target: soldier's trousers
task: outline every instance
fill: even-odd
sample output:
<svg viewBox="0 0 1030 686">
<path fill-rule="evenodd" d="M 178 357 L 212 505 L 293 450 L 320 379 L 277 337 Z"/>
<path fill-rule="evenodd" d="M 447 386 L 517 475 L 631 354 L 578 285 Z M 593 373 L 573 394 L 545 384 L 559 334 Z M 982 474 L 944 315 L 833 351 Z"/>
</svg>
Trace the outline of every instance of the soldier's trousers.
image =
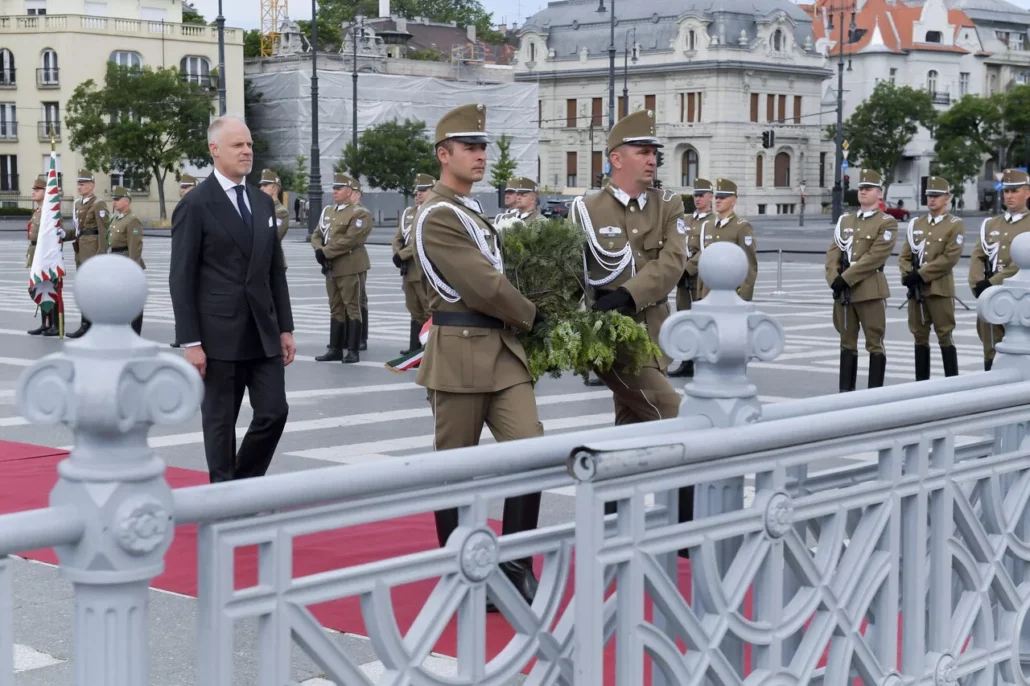
<svg viewBox="0 0 1030 686">
<path fill-rule="evenodd" d="M 34 258 L 35 249 L 35 245 L 29 244 L 26 255 L 26 268 L 31 268 Z"/>
<path fill-rule="evenodd" d="M 677 286 L 676 295 L 676 312 L 691 310 L 693 300 L 691 290 L 689 287 L 683 287 Z"/>
<path fill-rule="evenodd" d="M 834 326 L 841 338 L 841 349 L 857 352 L 859 327 L 864 334 L 866 350 L 871 354 L 884 354 L 883 342 L 886 326 L 886 301 L 881 299 L 850 303 L 846 309 L 838 301 L 834 301 L 833 320 Z"/>
<path fill-rule="evenodd" d="M 936 333 L 939 345 L 943 347 L 953 346 L 952 332 L 956 326 L 954 300 L 951 296 L 926 296 L 921 304 L 914 300 L 908 300 L 908 323 L 910 331 L 913 335 L 915 346 L 929 346 L 931 324 Z"/>
<path fill-rule="evenodd" d="M 995 348 L 996 344 L 1002 340 L 1005 332 L 1004 326 L 998 325 L 992 325 L 979 318 L 977 320 L 977 332 L 983 344 L 984 356 L 985 361 L 993 362 L 996 352 Z"/>
<path fill-rule="evenodd" d="M 337 321 L 342 322 L 346 320 L 361 322 L 362 318 L 361 311 L 362 303 L 367 303 L 367 296 L 364 296 L 366 271 L 358 274 L 335 277 L 327 276 L 326 285 L 332 318 Z"/>
<path fill-rule="evenodd" d="M 434 416 L 434 450 L 444 450 L 478 445 L 484 424 L 488 427 L 497 442 L 543 436 L 543 426 L 539 419 L 532 383 L 525 382 L 494 393 L 457 393 L 427 390 L 427 398 Z M 535 493 L 506 499 L 501 533 L 508 534 L 536 528 L 541 494 Z M 449 509 L 436 513 L 438 539 L 442 547 L 458 524 L 457 510 Z"/>
<path fill-rule="evenodd" d="M 405 305 L 411 316 L 412 320 L 420 322 L 424 322 L 429 316 L 428 294 L 425 282 L 421 279 L 410 281 L 405 280 L 402 285 L 405 298 Z"/>
</svg>

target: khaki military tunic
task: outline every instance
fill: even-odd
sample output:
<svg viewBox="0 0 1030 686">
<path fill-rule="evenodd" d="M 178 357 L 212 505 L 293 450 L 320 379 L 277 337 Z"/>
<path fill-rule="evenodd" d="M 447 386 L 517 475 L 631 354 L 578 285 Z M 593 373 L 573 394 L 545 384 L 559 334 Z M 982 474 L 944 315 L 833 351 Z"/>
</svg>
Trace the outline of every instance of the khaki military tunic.
<svg viewBox="0 0 1030 686">
<path fill-rule="evenodd" d="M 402 212 L 392 244 L 393 251 L 403 262 L 401 269 L 402 279 L 402 287 L 405 298 L 405 305 L 414 321 L 423 322 L 429 318 L 429 297 L 422 276 L 421 266 L 415 255 L 414 219 L 417 211 L 417 207 L 409 207 Z"/>
<path fill-rule="evenodd" d="M 731 242 L 736 244 L 744 250 L 747 256 L 749 266 L 747 275 L 744 281 L 736 290 L 738 294 L 743 300 L 750 301 L 753 297 L 754 287 L 757 277 L 758 267 L 756 242 L 753 229 L 750 223 L 731 213 L 728 217 L 721 219 L 714 215 L 706 225 L 705 230 L 699 234 L 699 250 L 697 256 L 697 263 L 705 249 L 715 242 Z M 700 298 L 704 298 L 709 293 L 709 289 L 702 283 L 700 290 Z"/>
<path fill-rule="evenodd" d="M 1001 285 L 1003 280 L 1016 274 L 1019 270 L 1019 266 L 1012 261 L 1010 253 L 1012 241 L 1019 235 L 1030 230 L 1030 210 L 1013 216 L 1007 212 L 1003 215 L 987 219 L 982 225 L 972 250 L 968 280 L 971 289 L 975 289 L 976 285 L 986 278 L 986 268 L 990 267 L 991 275 L 989 279 L 992 285 Z M 1000 325 L 992 325 L 978 318 L 977 323 L 977 330 L 983 344 L 985 361 L 993 361 L 995 354 L 995 345 L 1003 339 L 1004 327 Z M 994 258 L 989 258 L 984 247 L 984 242 L 994 254 Z"/>
<path fill-rule="evenodd" d="M 108 233 L 108 239 L 111 253 L 122 254 L 136 262 L 142 269 L 146 268 L 142 255 L 143 247 L 143 226 L 138 217 L 131 212 L 120 215 L 116 215 L 110 225 Z"/>
<path fill-rule="evenodd" d="M 668 296 L 684 273 L 687 230 L 681 196 L 651 188 L 635 199 L 609 183 L 601 192 L 575 200 L 570 216 L 585 229 L 590 244 L 587 250 L 587 270 L 591 280 L 598 281 L 614 276 L 607 283 L 593 287 L 595 301 L 612 291 L 622 288 L 629 292 L 635 305 L 634 320 L 645 324 L 653 342 L 657 343 L 661 326 L 670 314 Z M 680 399 L 663 372 L 671 360 L 665 354 L 659 359 L 655 359 L 636 375 L 629 375 L 617 362 L 609 372 L 598 372 L 598 376 L 613 393 L 617 425 L 677 417 Z M 630 254 L 635 267 L 635 276 L 629 264 L 619 272 L 611 272 L 598 262 L 594 252 L 599 249 L 607 251 L 601 255 L 607 264 L 618 261 L 617 254 Z"/>
<path fill-rule="evenodd" d="M 31 268 L 33 263 L 35 250 L 41 218 L 41 207 L 37 206 L 34 210 L 28 223 L 28 235 L 29 243 L 27 247 L 26 258 L 26 268 Z"/>
<path fill-rule="evenodd" d="M 333 318 L 341 322 L 348 320 L 358 322 L 362 321 L 361 308 L 366 274 L 371 264 L 364 243 L 372 229 L 372 218 L 368 210 L 359 205 L 349 204 L 326 208 L 320 220 L 320 229 L 312 233 L 312 246 L 322 250 L 330 265 L 326 283 Z"/>
<path fill-rule="evenodd" d="M 278 199 L 273 198 L 277 229 L 277 234 L 279 242 L 281 243 L 289 228 L 289 212 L 286 207 L 281 204 Z M 285 267 L 285 255 L 283 258 Z"/>
<path fill-rule="evenodd" d="M 908 302 L 909 327 L 917 346 L 928 346 L 931 324 L 936 332 L 939 345 L 943 347 L 953 346 L 952 333 L 955 327 L 955 311 L 954 304 L 955 288 L 953 270 L 961 257 L 965 236 L 965 225 L 963 220 L 946 212 L 934 220 L 928 215 L 912 220 L 909 227 L 916 246 L 923 245 L 921 258 L 913 251 L 907 235 L 901 237 L 902 245 L 899 258 L 899 268 L 903 279 L 916 267 L 922 279 L 923 303 L 911 298 Z"/>
<path fill-rule="evenodd" d="M 77 267 L 93 256 L 108 253 L 107 237 L 108 227 L 110 220 L 110 213 L 103 201 L 93 196 L 86 200 L 77 199 L 74 204 L 74 217 L 75 237 L 74 241 L 75 261 Z"/>
<path fill-rule="evenodd" d="M 433 321 L 415 382 L 427 388 L 435 422 L 435 450 L 478 445 L 483 425 L 487 425 L 498 442 L 542 435 L 526 354 L 515 332 L 532 330 L 536 312 L 535 305 L 519 293 L 503 274 L 499 236 L 477 202 L 437 181 L 415 216 L 415 257 L 431 270 L 425 272 Z"/>
<path fill-rule="evenodd" d="M 683 276 L 677 285 L 677 312 L 691 309 L 692 302 L 700 299 L 703 286 L 698 274 L 701 249 L 701 235 L 716 218 L 711 212 L 695 212 L 686 218 L 687 229 L 686 244 L 686 255 L 687 259 Z"/>
<path fill-rule="evenodd" d="M 886 300 L 889 296 L 889 288 L 883 269 L 897 241 L 898 225 L 894 218 L 877 210 L 842 215 L 837 225 L 843 240 L 852 239 L 850 265 L 841 273 L 841 251 L 834 240 L 827 252 L 825 264 L 825 277 L 828 284 L 832 284 L 840 273 L 850 288 L 850 302 L 846 308 L 838 301 L 834 302 L 834 325 L 841 337 L 841 349 L 857 352 L 859 327 L 863 330 L 867 351 L 871 354 L 884 354 L 883 339 L 886 327 Z"/>
</svg>

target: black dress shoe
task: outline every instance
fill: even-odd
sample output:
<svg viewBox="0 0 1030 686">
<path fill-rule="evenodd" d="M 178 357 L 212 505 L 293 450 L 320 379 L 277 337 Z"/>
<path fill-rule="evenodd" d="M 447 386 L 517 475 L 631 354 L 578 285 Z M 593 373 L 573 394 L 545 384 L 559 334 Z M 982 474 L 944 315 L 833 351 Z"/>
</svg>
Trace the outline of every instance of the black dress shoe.
<svg viewBox="0 0 1030 686">
<path fill-rule="evenodd" d="M 74 332 L 66 335 L 66 337 L 72 339 L 76 339 L 81 337 L 87 333 L 90 327 L 89 323 L 85 322 L 81 322 L 79 329 Z"/>
<path fill-rule="evenodd" d="M 526 602 L 532 604 L 538 589 L 538 581 L 533 573 L 531 560 L 515 560 L 508 562 L 504 562 L 499 565 L 500 570 L 509 579 Z M 488 598 L 486 612 L 499 612 L 499 608 Z"/>
<path fill-rule="evenodd" d="M 692 360 L 682 362 L 675 371 L 668 373 L 669 377 L 694 377 L 694 365 Z"/>
</svg>

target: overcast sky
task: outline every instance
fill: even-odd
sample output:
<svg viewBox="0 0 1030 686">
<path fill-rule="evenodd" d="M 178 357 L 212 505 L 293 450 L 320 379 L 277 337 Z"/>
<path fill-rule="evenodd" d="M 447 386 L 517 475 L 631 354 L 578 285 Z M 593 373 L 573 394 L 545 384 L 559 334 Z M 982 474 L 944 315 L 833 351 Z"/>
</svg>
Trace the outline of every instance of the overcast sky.
<svg viewBox="0 0 1030 686">
<path fill-rule="evenodd" d="M 514 21 L 521 23 L 523 19 L 546 6 L 546 0 L 481 0 L 486 10 L 492 13 L 496 23 L 510 23 Z M 260 0 L 222 0 L 227 26 L 249 29 L 260 27 Z M 294 0 L 290 3 L 289 15 L 293 20 L 310 19 L 311 13 L 311 1 Z M 217 16 L 218 0 L 195 0 L 194 4 L 204 17 L 211 21 Z M 1030 0 L 1008 0 L 1019 6 L 1030 9 Z"/>
</svg>

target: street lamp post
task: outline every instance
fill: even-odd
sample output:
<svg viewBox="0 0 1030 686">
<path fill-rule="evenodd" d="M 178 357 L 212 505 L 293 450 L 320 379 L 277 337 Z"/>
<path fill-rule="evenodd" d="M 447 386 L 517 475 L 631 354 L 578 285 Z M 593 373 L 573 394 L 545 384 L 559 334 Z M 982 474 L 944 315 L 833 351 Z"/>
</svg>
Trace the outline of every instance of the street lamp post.
<svg viewBox="0 0 1030 686">
<path fill-rule="evenodd" d="M 839 8 L 838 69 L 838 86 L 837 91 L 835 164 L 834 184 L 832 195 L 832 219 L 835 224 L 843 212 L 843 194 L 842 181 L 844 156 L 843 147 L 843 84 L 844 62 L 844 21 L 845 11 L 843 3 Z M 854 35 L 855 27 L 855 13 L 852 9 L 851 16 L 851 22 L 848 33 L 849 40 Z"/>
<path fill-rule="evenodd" d="M 222 9 L 222 0 L 218 1 L 218 14 L 216 18 L 218 46 L 218 82 L 219 104 L 219 116 L 224 116 L 226 113 L 225 58 L 224 32 L 225 20 Z"/>
<path fill-rule="evenodd" d="M 610 42 L 608 50 L 609 60 L 609 105 L 608 109 L 609 129 L 614 126 L 615 120 L 615 58 L 616 52 L 614 40 L 615 18 L 615 0 L 611 0 L 612 5 L 610 19 Z M 599 0 L 598 13 L 602 13 L 607 12 L 603 0 Z"/>
<path fill-rule="evenodd" d="M 620 116 L 624 117 L 628 115 L 628 72 L 629 50 L 629 31 L 625 34 L 624 57 L 624 72 L 623 101 Z M 635 65 L 638 60 L 637 55 L 637 48 L 635 36 L 635 26 L 632 31 L 633 35 L 633 52 L 632 61 Z"/>
<path fill-rule="evenodd" d="M 801 183 L 799 188 L 800 192 L 800 226 L 804 226 L 805 212 L 806 195 L 807 185 L 804 179 Z"/>
<path fill-rule="evenodd" d="M 311 161 L 309 181 L 308 237 L 312 235 L 316 228 L 322 212 L 322 191 L 320 171 L 320 153 L 318 135 L 318 88 L 317 65 L 317 46 L 318 42 L 317 25 L 317 0 L 312 0 L 311 41 L 310 45 L 312 64 L 311 87 Z"/>
<path fill-rule="evenodd" d="M 352 144 L 356 154 L 357 148 L 358 97 L 357 95 L 358 83 L 358 64 L 357 60 L 358 52 L 357 46 L 358 40 L 358 32 L 360 17 L 355 17 L 353 43 L 353 62 L 352 85 Z"/>
</svg>

